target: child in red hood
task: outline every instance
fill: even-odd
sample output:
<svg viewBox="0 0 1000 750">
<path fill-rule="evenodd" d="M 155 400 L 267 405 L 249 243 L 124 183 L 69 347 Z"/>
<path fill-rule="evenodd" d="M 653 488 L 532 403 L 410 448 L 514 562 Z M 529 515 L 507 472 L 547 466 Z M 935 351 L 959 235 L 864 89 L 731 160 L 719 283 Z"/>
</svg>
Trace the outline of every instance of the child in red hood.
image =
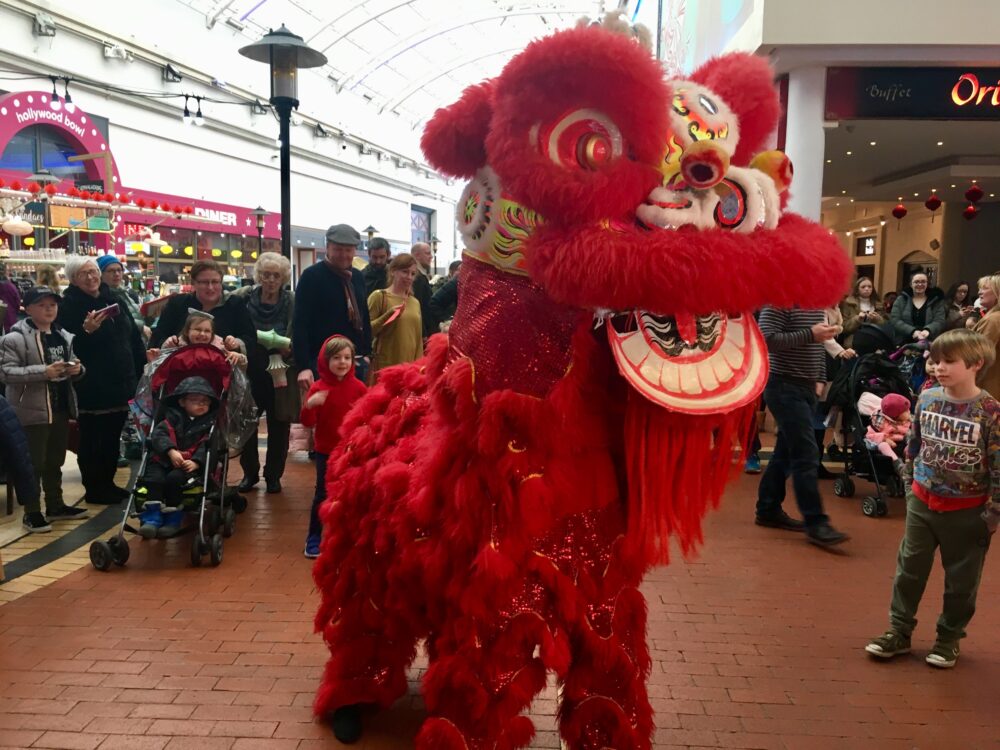
<svg viewBox="0 0 1000 750">
<path fill-rule="evenodd" d="M 308 390 L 301 414 L 301 423 L 307 427 L 315 427 L 314 438 L 316 474 L 317 478 L 304 554 L 308 558 L 315 558 L 319 555 L 322 527 L 317 511 L 326 497 L 326 469 L 329 456 L 339 441 L 339 429 L 347 412 L 366 392 L 366 387 L 355 375 L 354 368 L 355 346 L 348 338 L 335 334 L 325 341 L 317 359 L 317 369 L 319 377 Z"/>
</svg>

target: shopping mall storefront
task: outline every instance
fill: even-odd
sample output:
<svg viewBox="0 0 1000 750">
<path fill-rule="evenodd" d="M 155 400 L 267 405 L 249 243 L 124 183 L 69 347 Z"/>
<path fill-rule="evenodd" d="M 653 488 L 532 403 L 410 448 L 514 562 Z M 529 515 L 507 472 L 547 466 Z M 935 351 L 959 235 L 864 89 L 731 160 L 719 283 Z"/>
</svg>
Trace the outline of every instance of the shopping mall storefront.
<svg viewBox="0 0 1000 750">
<path fill-rule="evenodd" d="M 51 174 L 55 192 L 73 204 L 72 198 L 111 197 L 112 201 L 77 201 L 78 205 L 58 205 L 45 200 L 32 201 L 15 209 L 35 230 L 26 236 L 10 236 L 0 231 L 0 253 L 12 263 L 33 267 L 65 253 L 102 254 L 112 252 L 127 259 L 131 268 L 152 265 L 157 274 L 172 278 L 186 270 L 197 258 L 221 261 L 236 278 L 248 275 L 260 249 L 277 251 L 280 247 L 280 215 L 266 214 L 258 236 L 258 220 L 251 207 L 235 206 L 186 196 L 170 195 L 121 184 L 120 173 L 108 138 L 108 121 L 57 101 L 55 108 L 50 95 L 41 91 L 22 91 L 0 96 L 0 177 L 7 186 L 28 185 L 34 176 Z M 161 209 L 161 215 L 151 215 L 146 209 Z M 225 182 L 220 176 L 211 181 Z"/>
</svg>

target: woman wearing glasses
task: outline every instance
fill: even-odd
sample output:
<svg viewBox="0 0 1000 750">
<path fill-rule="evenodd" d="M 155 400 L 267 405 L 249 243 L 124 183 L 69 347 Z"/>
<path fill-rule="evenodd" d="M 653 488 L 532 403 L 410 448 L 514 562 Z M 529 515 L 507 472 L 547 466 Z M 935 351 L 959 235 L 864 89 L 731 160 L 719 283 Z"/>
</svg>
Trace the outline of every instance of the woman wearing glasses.
<svg viewBox="0 0 1000 750">
<path fill-rule="evenodd" d="M 292 360 L 291 344 L 294 296 L 289 288 L 291 268 L 289 260 L 278 253 L 264 251 L 257 260 L 253 274 L 255 285 L 240 288 L 233 294 L 244 299 L 257 335 L 253 346 L 256 350 L 256 367 L 247 369 L 253 395 L 259 412 L 266 412 L 267 446 L 263 475 L 268 495 L 279 493 L 287 455 L 291 422 L 297 421 L 302 404 L 297 379 L 298 372 Z M 242 452 L 240 460 L 244 475 L 237 488 L 241 492 L 248 492 L 258 484 L 260 477 L 260 460 L 256 439 L 252 438 Z"/>
<path fill-rule="evenodd" d="M 926 273 L 918 272 L 913 274 L 910 280 L 911 291 L 904 290 L 900 292 L 892 307 L 890 318 L 898 346 L 924 341 L 928 344 L 942 332 L 946 324 L 946 304 L 942 291 L 936 287 L 929 288 L 928 277 Z"/>
<path fill-rule="evenodd" d="M 94 258 L 83 256 L 68 256 L 64 270 L 69 283 L 64 293 L 57 320 L 62 327 L 74 335 L 73 348 L 85 369 L 85 376 L 74 384 L 78 402 L 79 445 L 78 460 L 86 502 L 105 505 L 118 503 L 127 496 L 127 491 L 114 484 L 119 454 L 120 437 L 128 412 L 128 402 L 133 396 L 145 362 L 145 357 L 140 333 L 133 320 L 102 279 L 101 272 Z"/>
<path fill-rule="evenodd" d="M 238 296 L 223 294 L 223 271 L 219 264 L 211 260 L 201 260 L 194 263 L 191 270 L 194 293 L 174 295 L 167 303 L 152 333 L 149 343 L 150 349 L 159 349 L 167 338 L 180 334 L 190 308 L 209 313 L 214 317 L 214 333 L 223 338 L 225 347 L 231 351 L 239 351 L 247 355 L 249 362 L 248 369 L 255 366 L 256 331 L 244 300 Z"/>
</svg>

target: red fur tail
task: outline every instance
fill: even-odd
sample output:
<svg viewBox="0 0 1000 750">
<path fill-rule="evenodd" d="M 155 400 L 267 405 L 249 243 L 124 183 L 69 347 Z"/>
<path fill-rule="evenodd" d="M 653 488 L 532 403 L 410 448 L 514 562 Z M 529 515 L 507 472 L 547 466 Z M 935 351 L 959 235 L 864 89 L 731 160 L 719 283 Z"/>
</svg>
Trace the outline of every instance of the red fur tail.
<svg viewBox="0 0 1000 750">
<path fill-rule="evenodd" d="M 701 521 L 709 507 L 717 507 L 724 488 L 739 463 L 756 416 L 756 405 L 752 403 L 725 415 L 693 416 L 673 413 L 655 405 L 635 392 L 630 392 L 625 421 L 626 458 L 629 478 L 628 499 L 628 534 L 631 544 L 646 565 L 663 564 L 669 560 L 669 537 L 675 535 L 685 556 L 703 541 Z"/>
</svg>

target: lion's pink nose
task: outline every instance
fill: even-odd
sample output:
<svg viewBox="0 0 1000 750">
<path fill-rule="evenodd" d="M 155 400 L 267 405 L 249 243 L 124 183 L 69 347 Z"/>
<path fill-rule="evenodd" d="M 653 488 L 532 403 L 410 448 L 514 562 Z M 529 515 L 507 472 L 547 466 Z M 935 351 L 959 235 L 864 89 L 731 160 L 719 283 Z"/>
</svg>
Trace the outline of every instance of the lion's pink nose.
<svg viewBox="0 0 1000 750">
<path fill-rule="evenodd" d="M 722 181 L 730 165 L 729 155 L 723 148 L 710 141 L 697 141 L 686 148 L 680 160 L 680 166 L 681 174 L 686 184 L 695 189 L 710 189 Z"/>
</svg>

